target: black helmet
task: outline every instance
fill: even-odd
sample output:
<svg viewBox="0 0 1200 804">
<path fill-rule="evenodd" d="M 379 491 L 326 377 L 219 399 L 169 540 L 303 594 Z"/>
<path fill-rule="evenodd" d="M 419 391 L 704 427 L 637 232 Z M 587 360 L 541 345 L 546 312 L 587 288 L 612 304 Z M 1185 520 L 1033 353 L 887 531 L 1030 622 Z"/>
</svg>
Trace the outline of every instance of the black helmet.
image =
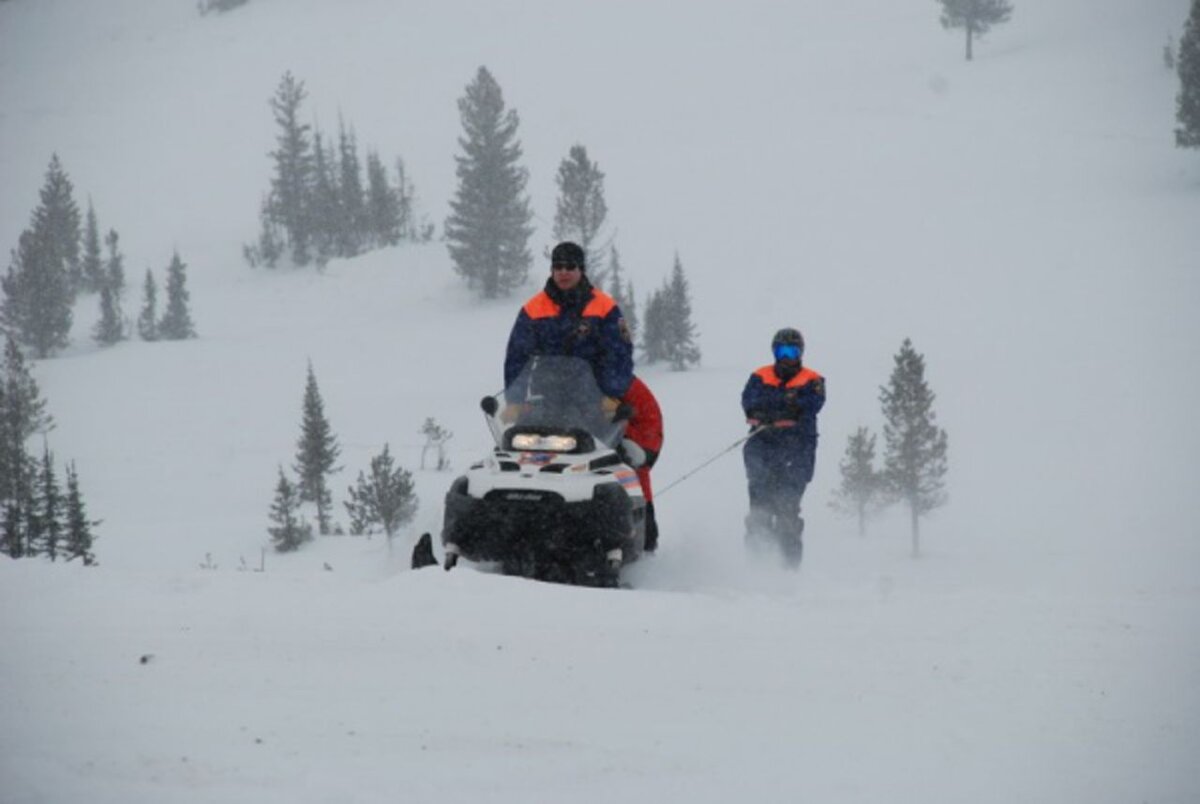
<svg viewBox="0 0 1200 804">
<path fill-rule="evenodd" d="M 562 265 L 582 268 L 586 268 L 586 256 L 583 248 L 574 242 L 564 241 L 556 245 L 551 252 L 551 266 Z"/>
<path fill-rule="evenodd" d="M 783 328 L 776 333 L 772 340 L 772 352 L 776 361 L 793 361 L 798 365 L 803 357 L 804 349 L 804 340 L 802 334 L 794 328 Z"/>
</svg>

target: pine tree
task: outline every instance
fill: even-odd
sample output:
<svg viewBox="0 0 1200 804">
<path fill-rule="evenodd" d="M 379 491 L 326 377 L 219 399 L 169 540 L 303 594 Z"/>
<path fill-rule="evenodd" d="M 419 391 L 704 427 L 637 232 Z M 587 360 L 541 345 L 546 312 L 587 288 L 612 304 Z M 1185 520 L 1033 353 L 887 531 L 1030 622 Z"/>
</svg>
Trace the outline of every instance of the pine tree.
<svg viewBox="0 0 1200 804">
<path fill-rule="evenodd" d="M 290 249 L 293 262 L 299 266 L 307 265 L 311 259 L 311 227 L 310 210 L 313 180 L 313 154 L 309 138 L 310 126 L 299 121 L 299 109 L 306 96 L 303 83 L 296 80 L 289 71 L 285 73 L 270 103 L 278 129 L 276 150 L 271 152 L 275 167 L 268 207 L 270 219 L 282 232 Z"/>
<path fill-rule="evenodd" d="M 44 444 L 43 457 L 37 477 L 37 489 L 33 501 L 32 527 L 29 539 L 34 553 L 48 556 L 51 561 L 56 561 L 60 554 L 65 552 L 64 540 L 66 533 L 65 523 L 66 503 L 54 469 L 53 458 L 48 446 Z"/>
<path fill-rule="evenodd" d="M 403 222 L 401 218 L 400 200 L 398 191 L 390 185 L 385 167 L 378 153 L 374 151 L 367 151 L 367 213 L 370 244 L 374 247 L 395 246 L 400 242 Z"/>
<path fill-rule="evenodd" d="M 1200 0 L 1192 0 L 1190 13 L 1179 46 L 1177 65 L 1180 82 L 1180 88 L 1177 98 L 1177 120 L 1181 126 L 1175 130 L 1177 147 L 1200 148 Z"/>
<path fill-rule="evenodd" d="M 348 488 L 350 500 L 344 504 L 350 517 L 351 532 L 357 535 L 370 532 L 372 526 L 380 525 L 390 541 L 401 526 L 412 520 L 416 513 L 418 505 L 411 473 L 400 467 L 395 466 L 386 443 L 381 454 L 371 459 L 369 477 L 360 472 L 355 486 Z"/>
<path fill-rule="evenodd" d="M 332 256 L 343 256 L 338 253 L 339 231 L 343 215 L 334 164 L 333 152 L 325 147 L 321 132 L 314 127 L 313 131 L 314 175 L 314 186 L 311 202 L 313 246 L 318 266 L 324 266 Z"/>
<path fill-rule="evenodd" d="M 671 277 L 664 289 L 664 337 L 665 357 L 670 363 L 672 370 L 679 371 L 685 370 L 691 365 L 699 364 L 701 354 L 695 342 L 696 333 L 695 327 L 691 320 L 691 307 L 690 290 L 680 258 L 676 255 Z"/>
<path fill-rule="evenodd" d="M 655 364 L 667 358 L 667 326 L 668 306 L 666 288 L 652 291 L 648 298 L 643 315 L 641 341 L 644 361 L 649 364 Z"/>
<path fill-rule="evenodd" d="M 626 282 L 624 278 L 624 271 L 620 259 L 618 249 L 613 245 L 609 251 L 609 264 L 607 274 L 610 294 L 617 303 L 621 310 L 632 338 L 639 332 L 639 324 L 635 294 L 632 281 Z"/>
<path fill-rule="evenodd" d="M 605 265 L 611 241 L 603 239 L 602 231 L 607 215 L 607 207 L 604 195 L 604 174 L 596 163 L 590 161 L 585 146 L 577 144 L 570 148 L 568 157 L 561 162 L 556 179 L 559 190 L 553 232 L 556 241 L 570 240 L 578 243 L 585 250 L 587 266 L 595 266 L 589 273 L 589 280 L 597 287 L 603 288 L 607 278 Z"/>
<path fill-rule="evenodd" d="M 302 516 L 299 511 L 301 500 L 299 489 L 288 480 L 280 466 L 278 481 L 274 498 L 270 510 L 270 520 L 273 524 L 268 530 L 275 548 L 279 552 L 288 552 L 297 550 L 302 544 L 311 540 L 313 536 L 311 526 Z"/>
<path fill-rule="evenodd" d="M 416 211 L 416 191 L 408 177 L 406 167 L 402 158 L 396 158 L 397 183 L 395 187 L 395 194 L 397 201 L 400 236 L 403 239 L 426 242 L 432 238 L 433 227 L 430 223 L 422 229 L 418 227 L 415 219 Z"/>
<path fill-rule="evenodd" d="M 319 533 L 324 536 L 330 532 L 330 516 L 331 496 L 326 479 L 327 475 L 340 471 L 340 467 L 335 466 L 340 450 L 324 413 L 323 404 L 311 362 L 308 368 L 302 415 L 302 432 L 297 444 L 297 453 L 295 467 L 298 477 L 299 500 L 316 503 Z"/>
<path fill-rule="evenodd" d="M 79 487 L 77 472 L 73 462 L 67 466 L 66 533 L 65 555 L 67 562 L 79 557 L 85 566 L 95 566 L 96 560 L 92 550 L 95 538 L 92 531 L 101 522 L 89 520 L 86 513 L 86 508 Z"/>
<path fill-rule="evenodd" d="M 108 248 L 108 255 L 104 271 L 104 284 L 113 294 L 115 304 L 119 309 L 122 305 L 122 301 L 125 288 L 124 256 L 119 249 L 119 234 L 111 228 L 105 238 L 105 243 Z"/>
<path fill-rule="evenodd" d="M 845 453 L 839 465 L 841 476 L 841 486 L 832 494 L 831 507 L 840 513 L 857 518 L 859 535 L 865 536 L 867 520 L 883 506 L 883 476 L 874 467 L 876 439 L 865 427 L 860 427 L 849 437 Z"/>
<path fill-rule="evenodd" d="M 1011 16 L 1013 8 L 1009 0 L 938 0 L 942 7 L 940 22 L 945 29 L 964 28 L 966 35 L 966 60 L 973 60 L 973 40 L 977 37 L 981 37 L 994 25 L 1008 21 Z"/>
<path fill-rule="evenodd" d="M 81 262 L 81 277 L 82 289 L 92 292 L 99 292 L 104 282 L 104 264 L 101 253 L 101 246 L 97 219 L 90 197 L 83 240 L 83 254 Z"/>
<path fill-rule="evenodd" d="M 906 338 L 895 358 L 889 385 L 880 389 L 880 400 L 883 410 L 885 447 L 883 475 L 890 494 L 908 505 L 910 512 L 913 556 L 920 555 L 919 518 L 945 503 L 946 497 L 944 480 L 947 470 L 948 437 L 945 431 L 937 427 L 933 404 L 935 396 L 926 382 L 924 357 L 915 351 L 910 340 Z"/>
<path fill-rule="evenodd" d="M 93 330 L 93 338 L 100 346 L 110 346 L 124 339 L 125 335 L 121 311 L 118 306 L 118 299 L 111 286 L 106 282 L 100 290 L 100 316 Z"/>
<path fill-rule="evenodd" d="M 138 332 L 142 340 L 153 342 L 159 339 L 157 304 L 157 284 L 150 269 L 147 269 L 143 285 L 143 306 L 137 322 Z"/>
<path fill-rule="evenodd" d="M 176 250 L 167 271 L 166 294 L 166 308 L 158 327 L 159 337 L 165 340 L 182 340 L 196 337 L 188 306 L 190 295 L 186 288 L 186 264 L 182 262 L 179 254 Z"/>
<path fill-rule="evenodd" d="M 465 135 L 459 141 L 464 153 L 456 158 L 459 187 L 451 204 L 452 212 L 445 225 L 445 235 L 456 272 L 487 299 L 506 295 L 525 281 L 532 259 L 527 244 L 532 232 L 530 207 L 525 191 L 528 173 L 517 164 L 523 151 L 516 137 L 519 119 L 515 110 L 506 111 L 500 87 L 486 68 L 481 67 L 458 104 Z"/>
<path fill-rule="evenodd" d="M 273 221 L 273 207 L 270 195 L 263 196 L 260 206 L 260 232 L 257 242 L 252 245 L 243 245 L 243 256 L 252 268 L 263 265 L 269 268 L 274 268 L 283 254 L 285 245 L 280 227 Z"/>
<path fill-rule="evenodd" d="M 28 438 L 38 432 L 47 433 L 53 426 L 53 421 L 45 411 L 46 404 L 15 340 L 10 333 L 5 340 L 4 359 L 0 369 L 0 550 L 15 559 L 31 553 L 35 546 L 30 543 L 37 527 L 33 521 L 37 463 L 25 448 Z"/>
<path fill-rule="evenodd" d="M 72 304 L 74 300 L 73 278 L 79 276 L 80 214 L 72 197 L 73 187 L 55 155 L 52 159 L 40 194 L 41 203 L 33 212 L 30 227 L 21 234 L 8 271 L 0 284 L 5 296 L 0 305 L 0 323 L 13 332 L 21 343 L 31 347 L 38 358 L 44 358 L 67 345 L 72 321 Z"/>
<path fill-rule="evenodd" d="M 341 218 L 338 233 L 338 255 L 344 257 L 352 257 L 364 252 L 368 221 L 365 194 L 363 188 L 361 165 L 358 156 L 356 138 L 352 130 L 347 131 L 345 124 L 339 120 L 339 136 L 338 149 L 339 179 L 338 184 Z"/>
</svg>

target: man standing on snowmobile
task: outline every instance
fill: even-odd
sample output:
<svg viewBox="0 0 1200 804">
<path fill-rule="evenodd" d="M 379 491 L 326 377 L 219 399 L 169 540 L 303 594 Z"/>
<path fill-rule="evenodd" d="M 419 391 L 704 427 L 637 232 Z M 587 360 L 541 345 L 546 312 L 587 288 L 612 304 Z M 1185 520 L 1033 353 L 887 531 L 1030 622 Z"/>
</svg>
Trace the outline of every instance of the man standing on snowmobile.
<svg viewBox="0 0 1200 804">
<path fill-rule="evenodd" d="M 578 244 L 566 241 L 555 246 L 551 254 L 551 274 L 542 290 L 523 306 L 513 326 L 508 343 L 504 370 L 506 387 L 511 385 L 530 359 L 537 355 L 575 356 L 585 359 L 591 366 L 598 385 L 606 397 L 606 411 L 611 415 L 630 386 L 633 368 L 632 345 L 628 327 L 618 306 L 611 296 L 591 286 L 586 275 L 585 252 Z"/>
<path fill-rule="evenodd" d="M 646 384 L 634 374 L 628 390 L 621 400 L 632 411 L 627 421 L 623 439 L 618 451 L 625 463 L 636 470 L 646 503 L 645 516 L 645 552 L 654 552 L 657 546 L 658 532 L 655 515 L 650 476 L 650 470 L 659 457 L 664 438 L 661 410 L 656 399 Z"/>
<path fill-rule="evenodd" d="M 797 566 L 801 558 L 804 521 L 800 514 L 801 498 L 814 473 L 817 438 L 817 415 L 826 401 L 824 377 L 803 365 L 804 339 L 798 329 L 784 328 L 776 333 L 771 344 L 775 363 L 761 367 L 751 375 L 743 390 L 742 404 L 748 423 L 757 429 L 746 442 L 743 451 L 749 490 L 750 512 L 746 519 L 748 543 L 763 537 L 774 538 L 783 549 L 787 564 Z"/>
</svg>

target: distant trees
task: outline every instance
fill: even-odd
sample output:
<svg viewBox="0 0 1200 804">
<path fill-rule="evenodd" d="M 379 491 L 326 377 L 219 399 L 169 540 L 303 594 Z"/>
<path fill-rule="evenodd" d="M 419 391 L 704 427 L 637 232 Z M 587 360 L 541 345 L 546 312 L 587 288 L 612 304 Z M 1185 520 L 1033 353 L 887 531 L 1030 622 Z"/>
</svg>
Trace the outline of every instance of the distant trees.
<svg viewBox="0 0 1200 804">
<path fill-rule="evenodd" d="M 963 28 L 966 36 L 966 60 L 973 60 L 973 40 L 977 37 L 981 37 L 994 25 L 1008 21 L 1011 16 L 1013 8 L 1009 0 L 938 0 L 942 8 L 940 19 L 942 26 L 947 29 Z"/>
<path fill-rule="evenodd" d="M 40 195 L 41 203 L 33 212 L 30 226 L 21 234 L 8 271 L 0 283 L 4 298 L 0 305 L 0 322 L 39 358 L 45 358 L 67 345 L 72 321 L 72 306 L 75 296 L 73 277 L 79 276 L 80 214 L 73 198 L 73 186 L 55 154 L 51 159 Z"/>
<path fill-rule="evenodd" d="M 1177 147 L 1200 148 L 1200 0 L 1192 0 L 1191 7 L 1183 35 L 1180 40 L 1177 67 L 1180 80 L 1180 88 L 1177 98 L 1177 119 L 1180 125 L 1175 131 Z"/>
<path fill-rule="evenodd" d="M 946 432 L 937 426 L 933 405 L 935 396 L 925 379 L 925 358 L 914 350 L 910 339 L 906 338 L 894 359 L 894 366 L 888 385 L 880 388 L 880 398 L 884 419 L 885 454 L 883 475 L 890 495 L 907 504 L 910 514 L 913 556 L 920 554 L 919 518 L 946 502 L 945 483 L 948 440 Z"/>
<path fill-rule="evenodd" d="M 431 232 L 414 224 L 413 201 L 415 193 L 399 162 L 398 185 L 390 184 L 378 153 L 368 150 L 366 187 L 354 129 L 340 119 L 336 146 L 314 126 L 301 121 L 301 107 L 307 95 L 303 82 L 286 72 L 269 103 L 277 126 L 276 147 L 271 153 L 274 169 L 269 190 L 260 206 L 260 234 L 256 244 L 243 246 L 244 256 L 251 265 L 273 267 L 286 255 L 298 267 L 314 261 L 320 266 L 333 257 L 352 257 L 371 249 L 397 244 L 403 239 L 429 239 Z"/>
<path fill-rule="evenodd" d="M 673 370 L 680 371 L 699 363 L 701 356 L 699 348 L 695 342 L 696 329 L 691 319 L 691 305 L 690 290 L 680 258 L 676 255 L 671 275 L 664 283 L 662 288 L 652 293 L 646 305 L 643 316 L 642 344 L 645 361 L 651 364 L 662 361 L 668 362 Z"/>
<path fill-rule="evenodd" d="M 143 285 L 143 305 L 137 321 L 138 332 L 141 339 L 147 341 L 157 341 L 159 336 L 157 305 L 157 284 L 150 269 L 147 269 Z"/>
<path fill-rule="evenodd" d="M 590 161 L 585 146 L 577 144 L 569 148 L 569 154 L 560 164 L 556 178 L 559 191 L 552 237 L 557 241 L 570 240 L 579 244 L 585 251 L 590 281 L 602 289 L 606 280 L 609 242 L 601 235 L 608 212 L 604 194 L 604 175 L 597 163 Z"/>
<path fill-rule="evenodd" d="M 166 340 L 182 340 L 192 338 L 196 336 L 188 305 L 190 296 L 186 288 L 186 265 L 176 250 L 167 269 L 166 294 L 166 308 L 157 328 L 157 337 Z"/>
<path fill-rule="evenodd" d="M 631 280 L 624 279 L 624 269 L 617 249 L 614 244 L 609 250 L 609 264 L 606 272 L 608 291 L 620 308 L 630 332 L 631 338 L 636 338 L 639 332 L 639 322 L 635 290 Z"/>
<path fill-rule="evenodd" d="M 506 110 L 501 87 L 485 67 L 480 67 L 458 104 L 464 135 L 458 140 L 463 153 L 456 157 L 456 173 L 459 183 L 445 226 L 445 235 L 455 271 L 487 299 L 506 295 L 525 281 L 532 259 L 527 244 L 532 231 L 532 214 L 525 191 L 527 171 L 518 164 L 523 151 L 517 137 L 519 118 L 515 110 Z"/>
<path fill-rule="evenodd" d="M 271 526 L 267 529 L 275 549 L 280 552 L 288 552 L 293 551 L 313 537 L 311 525 L 305 520 L 299 510 L 301 501 L 298 489 L 288 478 L 279 466 L 275 496 L 270 509 L 270 518 Z"/>
</svg>

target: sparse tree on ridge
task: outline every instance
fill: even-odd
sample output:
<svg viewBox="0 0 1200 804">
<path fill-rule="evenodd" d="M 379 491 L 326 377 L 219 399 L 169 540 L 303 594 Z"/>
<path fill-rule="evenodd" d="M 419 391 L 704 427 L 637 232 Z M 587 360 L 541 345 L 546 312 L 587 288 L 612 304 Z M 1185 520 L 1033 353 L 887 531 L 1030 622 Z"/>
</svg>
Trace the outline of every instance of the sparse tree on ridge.
<svg viewBox="0 0 1200 804">
<path fill-rule="evenodd" d="M 271 181 L 271 192 L 268 206 L 270 218 L 283 232 L 294 263 L 299 266 L 307 265 L 311 258 L 311 242 L 310 199 L 313 181 L 313 154 L 310 139 L 310 126 L 299 121 L 299 109 L 306 96 L 303 82 L 297 81 L 290 71 L 285 73 L 275 95 L 270 102 L 278 128 L 277 147 L 271 154 L 275 164 L 275 173 Z"/>
<path fill-rule="evenodd" d="M 77 471 L 73 462 L 67 465 L 66 531 L 65 536 L 65 560 L 70 561 L 77 558 L 86 566 L 95 566 L 96 558 L 92 551 L 95 539 L 93 530 L 102 523 L 98 520 L 88 520 L 86 509 L 79 486 Z"/>
<path fill-rule="evenodd" d="M 617 303 L 621 310 L 629 330 L 631 337 L 636 338 L 639 331 L 639 322 L 634 288 L 631 280 L 627 281 L 623 279 L 624 271 L 620 259 L 618 250 L 614 245 L 609 248 L 609 262 L 607 274 L 609 286 L 608 291 Z"/>
<path fill-rule="evenodd" d="M 363 186 L 361 165 L 358 156 L 356 137 L 352 129 L 348 131 L 343 121 L 339 120 L 338 170 L 339 210 L 341 214 L 337 236 L 339 256 L 346 257 L 356 256 L 364 251 L 368 226 L 367 211 Z"/>
<path fill-rule="evenodd" d="M 97 219 L 92 203 L 89 197 L 88 209 L 83 239 L 83 252 L 80 269 L 82 289 L 92 292 L 98 292 L 104 284 L 104 263 L 101 252 L 101 244 Z"/>
<path fill-rule="evenodd" d="M 1009 0 L 938 0 L 942 8 L 940 20 L 943 27 L 947 29 L 964 28 L 966 37 L 966 60 L 973 60 L 973 40 L 981 37 L 994 25 L 1008 21 L 1011 16 L 1013 8 Z"/>
<path fill-rule="evenodd" d="M 269 518 L 273 524 L 268 529 L 275 549 L 280 552 L 290 552 L 296 550 L 304 543 L 312 540 L 313 536 L 311 525 L 304 519 L 299 510 L 301 501 L 299 491 L 295 485 L 289 481 L 282 468 L 279 467 L 276 491 L 270 510 Z"/>
<path fill-rule="evenodd" d="M 1177 65 L 1180 82 L 1180 88 L 1177 98 L 1177 119 L 1180 125 L 1175 131 L 1177 147 L 1200 148 L 1200 0 L 1192 0 L 1190 13 L 1179 46 Z"/>
<path fill-rule="evenodd" d="M 894 498 L 906 502 L 910 512 L 913 557 L 920 555 L 919 519 L 946 502 L 945 482 L 948 440 L 946 432 L 937 426 L 933 405 L 935 396 L 926 381 L 924 357 L 915 351 L 910 340 L 906 338 L 894 359 L 895 363 L 888 386 L 880 388 L 880 401 L 883 409 L 885 448 L 883 472 L 887 488 Z"/>
<path fill-rule="evenodd" d="M 147 269 L 143 285 L 143 305 L 137 321 L 138 333 L 142 340 L 153 342 L 159 339 L 157 303 L 157 284 L 150 269 Z"/>
<path fill-rule="evenodd" d="M 36 491 L 33 500 L 33 512 L 31 517 L 30 542 L 34 552 L 48 557 L 55 562 L 64 549 L 66 502 L 54 470 L 53 457 L 48 445 L 44 445 L 43 456 L 37 477 Z"/>
<path fill-rule="evenodd" d="M 164 340 L 182 340 L 196 337 L 188 306 L 190 296 L 186 287 L 186 265 L 181 259 L 179 253 L 175 251 L 167 270 L 166 295 L 166 308 L 158 327 L 158 336 Z"/>
<path fill-rule="evenodd" d="M 332 256 L 340 256 L 338 231 L 342 224 L 341 201 L 337 178 L 334 168 L 336 160 L 333 151 L 325 146 L 323 134 L 313 126 L 314 184 L 310 201 L 311 209 L 313 249 L 318 266 L 324 266 Z"/>
<path fill-rule="evenodd" d="M 30 226 L 21 234 L 9 268 L 0 285 L 5 297 L 0 304 L 0 322 L 12 332 L 22 344 L 31 347 L 38 358 L 46 358 L 69 342 L 75 286 L 73 282 L 79 271 L 80 226 L 79 211 L 73 199 L 73 187 L 55 154 L 51 160 L 40 195 L 41 203 L 33 212 Z"/>
<path fill-rule="evenodd" d="M 298 492 L 300 501 L 316 503 L 319 533 L 324 536 L 331 531 L 330 510 L 332 502 L 326 476 L 341 470 L 335 465 L 340 452 L 340 448 L 325 416 L 323 404 L 311 362 L 308 367 L 306 386 L 303 403 L 302 432 L 297 444 L 296 462 L 294 467 L 298 477 Z"/>
<path fill-rule="evenodd" d="M 700 361 L 700 351 L 695 342 L 695 326 L 691 320 L 691 304 L 690 289 L 680 258 L 676 255 L 671 275 L 660 291 L 652 295 L 647 305 L 643 321 L 643 342 L 646 360 L 651 363 L 663 360 L 669 362 L 672 370 L 681 371 Z"/>
<path fill-rule="evenodd" d="M 390 185 L 385 167 L 377 151 L 369 150 L 367 154 L 366 168 L 367 176 L 367 195 L 366 214 L 372 247 L 395 246 L 400 242 L 402 235 L 401 201 L 398 190 Z"/>
<path fill-rule="evenodd" d="M 465 135 L 458 140 L 464 153 L 455 157 L 459 185 L 445 224 L 445 235 L 455 271 L 487 299 L 506 295 L 525 281 L 532 259 L 528 246 L 532 216 L 525 190 L 528 174 L 518 163 L 523 150 L 516 138 L 519 118 L 515 110 L 506 111 L 501 88 L 485 67 L 481 67 L 458 104 Z"/>
<path fill-rule="evenodd" d="M 93 332 L 93 338 L 98 345 L 105 346 L 111 346 L 126 338 L 125 334 L 121 311 L 118 305 L 118 299 L 111 286 L 106 282 L 101 288 L 99 300 L 100 308 L 100 316 L 95 325 Z"/>
<path fill-rule="evenodd" d="M 587 265 L 592 267 L 589 271 L 589 280 L 597 287 L 603 289 L 607 278 L 607 252 L 612 240 L 601 237 L 607 214 L 607 207 L 604 195 L 604 175 L 597 163 L 590 161 L 585 146 L 577 144 L 570 148 L 568 156 L 560 163 L 556 179 L 559 192 L 553 231 L 554 240 L 570 240 L 578 243 L 585 251 Z"/>
<path fill-rule="evenodd" d="M 104 284 L 113 294 L 116 306 L 121 307 L 126 284 L 124 266 L 124 256 L 119 249 L 119 234 L 111 228 L 105 238 L 105 244 L 108 248 L 108 257 L 105 264 L 104 275 Z"/>
<path fill-rule="evenodd" d="M 418 505 L 411 473 L 401 467 L 396 467 L 386 443 L 381 454 L 371 458 L 369 477 L 360 471 L 356 485 L 348 489 L 350 500 L 344 503 L 350 518 L 351 533 L 358 535 L 370 532 L 374 525 L 381 526 L 390 542 L 401 526 L 412 520 L 416 513 Z"/>
<path fill-rule="evenodd" d="M 857 517 L 859 536 L 865 536 L 867 520 L 884 505 L 884 488 L 882 474 L 874 467 L 876 438 L 866 427 L 860 427 L 850 437 L 842 460 L 839 465 L 841 476 L 841 486 L 834 491 L 830 505 L 836 511 L 845 515 Z"/>
</svg>

